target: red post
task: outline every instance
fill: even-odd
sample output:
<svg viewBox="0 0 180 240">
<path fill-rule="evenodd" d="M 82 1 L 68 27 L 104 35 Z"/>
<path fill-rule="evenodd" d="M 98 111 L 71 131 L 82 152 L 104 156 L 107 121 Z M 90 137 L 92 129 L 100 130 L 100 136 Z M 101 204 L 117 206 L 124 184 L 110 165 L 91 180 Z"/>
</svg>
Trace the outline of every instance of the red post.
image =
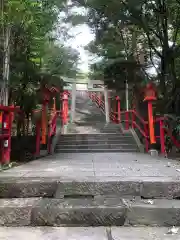
<svg viewBox="0 0 180 240">
<path fill-rule="evenodd" d="M 4 140 L 3 139 L 2 152 L 2 163 L 4 164 L 8 164 L 10 161 L 11 145 L 11 136 L 12 120 L 12 116 L 10 112 L 6 111 L 3 112 L 3 113 L 2 130 L 3 134 L 8 134 L 8 138 Z"/>
<path fill-rule="evenodd" d="M 129 128 L 129 112 L 127 110 L 125 113 L 125 121 L 126 119 L 125 125 L 125 129 L 128 130 Z"/>
<path fill-rule="evenodd" d="M 154 127 L 153 110 L 152 101 L 155 101 L 157 99 L 156 96 L 156 92 L 153 84 L 151 83 L 147 84 L 147 85 L 145 89 L 145 95 L 144 102 L 145 100 L 148 104 L 148 112 L 149 128 L 149 133 L 150 143 L 151 145 L 156 143 L 155 135 L 154 131 Z"/>
<path fill-rule="evenodd" d="M 62 113 L 63 117 L 63 125 L 66 125 L 68 120 L 68 96 L 66 92 L 64 92 L 63 95 L 63 105 L 62 103 L 63 107 L 62 109 L 63 115 Z"/>
<path fill-rule="evenodd" d="M 120 100 L 119 96 L 116 97 L 117 105 L 117 119 L 119 124 L 121 121 L 121 108 L 120 110 L 121 107 Z"/>
<path fill-rule="evenodd" d="M 156 143 L 156 141 L 154 131 L 154 123 L 153 114 L 152 101 L 148 101 L 148 112 L 149 124 L 150 142 L 152 144 Z"/>
<path fill-rule="evenodd" d="M 164 156 L 166 154 L 165 143 L 165 139 L 164 128 L 164 124 L 163 120 L 160 120 L 160 138 L 161 148 L 161 152 Z"/>
</svg>

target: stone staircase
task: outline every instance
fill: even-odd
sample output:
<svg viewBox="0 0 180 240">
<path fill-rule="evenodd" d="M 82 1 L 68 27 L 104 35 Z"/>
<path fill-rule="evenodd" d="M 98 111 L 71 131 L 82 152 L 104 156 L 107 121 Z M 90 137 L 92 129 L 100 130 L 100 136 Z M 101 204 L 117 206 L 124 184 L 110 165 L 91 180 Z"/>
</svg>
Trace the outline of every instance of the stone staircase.
<svg viewBox="0 0 180 240">
<path fill-rule="evenodd" d="M 120 128 L 118 133 L 117 133 L 109 128 L 110 127 L 105 127 L 102 132 L 103 133 L 89 134 L 73 134 L 61 135 L 55 150 L 56 153 L 70 153 L 77 152 L 81 153 L 92 152 L 139 152 L 139 149 L 131 133 L 128 133 L 124 134 L 120 132 Z"/>
<path fill-rule="evenodd" d="M 122 161 L 124 170 L 120 169 L 122 171 L 126 171 L 125 167 L 127 163 L 133 168 L 132 176 L 122 177 L 113 177 L 111 172 L 111 177 L 88 177 L 84 178 L 76 177 L 74 181 L 72 175 L 67 178 L 47 176 L 48 174 L 37 177 L 33 174 L 22 177 L 20 179 L 9 177 L 12 170 L 1 176 L 0 181 L 0 226 L 15 227 L 36 226 L 51 226 L 60 227 L 64 226 L 68 227 L 121 226 L 163 226 L 167 227 L 172 226 L 180 226 L 180 182 L 177 176 L 171 177 L 141 177 L 134 174 L 136 164 L 135 160 L 142 161 L 143 157 L 129 161 L 129 155 L 124 155 Z M 76 166 L 81 170 L 77 170 L 80 177 L 80 171 L 86 170 L 89 163 L 85 161 L 85 154 L 83 161 Z M 36 171 L 37 166 L 34 162 L 34 169 L 32 164 L 25 168 L 18 167 L 17 172 L 23 169 L 30 172 Z M 100 170 L 107 164 L 104 160 L 106 156 L 99 155 L 101 161 Z M 157 168 L 161 166 L 161 171 L 165 171 L 160 163 L 155 163 Z M 56 168 L 58 166 L 56 162 L 52 162 L 50 166 Z M 72 160 L 71 167 L 76 169 Z M 146 158 L 147 164 L 149 164 L 150 159 Z M 68 154 L 63 157 L 68 160 Z M 99 162 L 94 161 L 96 167 Z M 142 171 L 143 167 L 142 165 L 139 170 Z M 59 176 L 63 175 L 62 171 Z M 84 161 L 84 165 L 80 164 Z M 74 175 L 78 174 L 74 171 Z"/>
<path fill-rule="evenodd" d="M 60 136 L 54 155 L 0 173 L 0 240 L 21 240 L 26 239 L 51 240 L 55 239 L 72 240 L 127 240 L 131 239 L 138 240 L 170 240 L 180 239 L 180 232 L 176 231 L 174 235 L 168 233 L 168 229 L 174 226 L 180 226 L 180 169 L 178 161 L 160 158 L 154 158 L 146 154 L 137 153 L 139 150 L 131 132 L 123 133 L 118 125 L 97 123 L 95 127 L 97 133 L 88 133 L 80 134 L 72 133 Z"/>
</svg>

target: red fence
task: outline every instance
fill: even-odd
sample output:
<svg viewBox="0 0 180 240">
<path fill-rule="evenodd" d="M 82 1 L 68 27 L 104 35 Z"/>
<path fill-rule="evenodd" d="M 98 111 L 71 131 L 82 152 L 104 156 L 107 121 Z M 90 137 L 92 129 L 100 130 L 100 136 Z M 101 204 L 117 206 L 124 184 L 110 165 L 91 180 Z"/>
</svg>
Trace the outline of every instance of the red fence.
<svg viewBox="0 0 180 240">
<path fill-rule="evenodd" d="M 116 106 L 114 107 L 114 111 L 111 107 L 110 112 L 110 117 L 111 121 L 118 124 L 120 123 L 124 126 L 125 130 L 127 130 L 131 128 L 136 130 L 137 133 L 138 131 L 138 136 L 142 136 L 141 137 L 145 146 L 146 151 L 147 153 L 150 147 L 149 132 L 149 125 L 148 121 L 146 121 L 137 113 L 135 109 L 127 111 L 121 111 L 120 102 L 120 101 L 119 97 L 116 97 Z M 155 135 L 156 142 L 159 143 L 160 147 L 160 151 L 162 155 L 166 155 L 167 150 L 166 147 L 166 137 L 168 137 L 171 139 L 172 143 L 176 148 L 180 148 L 180 143 L 173 134 L 172 130 L 168 124 L 167 125 L 168 119 L 165 117 L 155 117 L 154 120 L 154 124 L 158 129 L 158 130 Z M 99 99 L 98 95 L 95 93 L 91 92 L 90 94 L 89 92 L 89 97 L 94 101 L 101 110 L 105 113 L 105 102 L 101 99 Z"/>
<path fill-rule="evenodd" d="M 21 110 L 17 107 L 5 106 L 0 106 L 0 116 L 1 120 L 0 131 L 0 163 L 3 164 L 7 164 L 10 162 L 11 148 L 11 141 L 12 131 L 13 119 L 17 117 L 17 116 L 24 120 L 25 116 Z M 57 121 L 59 117 L 59 121 L 61 123 L 61 127 L 62 129 L 66 123 L 67 125 L 68 117 L 68 98 L 70 98 L 71 97 L 69 92 L 64 92 L 64 94 L 68 97 L 62 96 L 61 101 L 62 99 L 62 105 L 61 103 L 62 109 L 60 110 L 56 110 L 56 108 L 51 109 L 49 119 L 46 126 L 47 138 L 45 140 L 47 147 L 47 152 L 50 154 L 52 151 L 52 138 L 56 135 L 57 125 Z M 34 153 L 33 154 L 34 158 L 40 156 L 40 152 L 42 144 L 43 125 L 42 120 L 43 122 L 43 108 L 44 110 L 43 106 L 42 109 L 34 111 L 34 112 L 37 118 L 38 115 L 38 117 L 35 121 L 35 126 L 36 132 L 35 130 L 36 142 L 36 149 Z M 48 115 L 46 119 L 47 120 L 48 119 Z"/>
</svg>

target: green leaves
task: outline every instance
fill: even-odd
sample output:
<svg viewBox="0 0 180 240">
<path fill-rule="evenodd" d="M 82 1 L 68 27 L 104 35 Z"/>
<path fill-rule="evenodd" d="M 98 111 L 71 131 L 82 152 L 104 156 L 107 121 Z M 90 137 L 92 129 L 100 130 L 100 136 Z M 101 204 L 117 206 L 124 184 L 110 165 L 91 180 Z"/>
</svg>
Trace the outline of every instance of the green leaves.
<svg viewBox="0 0 180 240">
<path fill-rule="evenodd" d="M 0 21 L 4 26 L 10 25 L 12 30 L 11 33 L 11 45 L 10 68 L 10 87 L 11 97 L 10 101 L 16 102 L 26 113 L 31 112 L 32 109 L 36 107 L 40 100 L 37 92 L 45 78 L 42 73 L 42 69 L 46 69 L 48 72 L 46 79 L 46 84 L 55 84 L 60 83 L 59 77 L 52 77 L 52 74 L 55 74 L 71 76 L 77 72 L 77 65 L 79 57 L 77 52 L 72 49 L 69 49 L 65 47 L 54 43 L 55 42 L 54 33 L 52 33 L 59 22 L 59 15 L 67 6 L 67 0 L 10 0 L 5 2 L 4 14 Z M 61 28 L 61 25 L 57 27 Z"/>
</svg>

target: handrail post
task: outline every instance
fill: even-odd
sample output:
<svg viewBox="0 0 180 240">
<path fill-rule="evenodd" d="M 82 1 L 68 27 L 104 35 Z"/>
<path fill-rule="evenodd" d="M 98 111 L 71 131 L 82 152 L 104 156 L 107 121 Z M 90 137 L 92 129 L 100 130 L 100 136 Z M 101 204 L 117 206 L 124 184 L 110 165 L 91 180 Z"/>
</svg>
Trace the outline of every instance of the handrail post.
<svg viewBox="0 0 180 240">
<path fill-rule="evenodd" d="M 164 122 L 161 118 L 159 124 L 160 122 L 160 136 L 161 150 L 161 154 L 165 155 L 166 153 L 165 145 L 165 141 L 164 126 Z"/>
</svg>

